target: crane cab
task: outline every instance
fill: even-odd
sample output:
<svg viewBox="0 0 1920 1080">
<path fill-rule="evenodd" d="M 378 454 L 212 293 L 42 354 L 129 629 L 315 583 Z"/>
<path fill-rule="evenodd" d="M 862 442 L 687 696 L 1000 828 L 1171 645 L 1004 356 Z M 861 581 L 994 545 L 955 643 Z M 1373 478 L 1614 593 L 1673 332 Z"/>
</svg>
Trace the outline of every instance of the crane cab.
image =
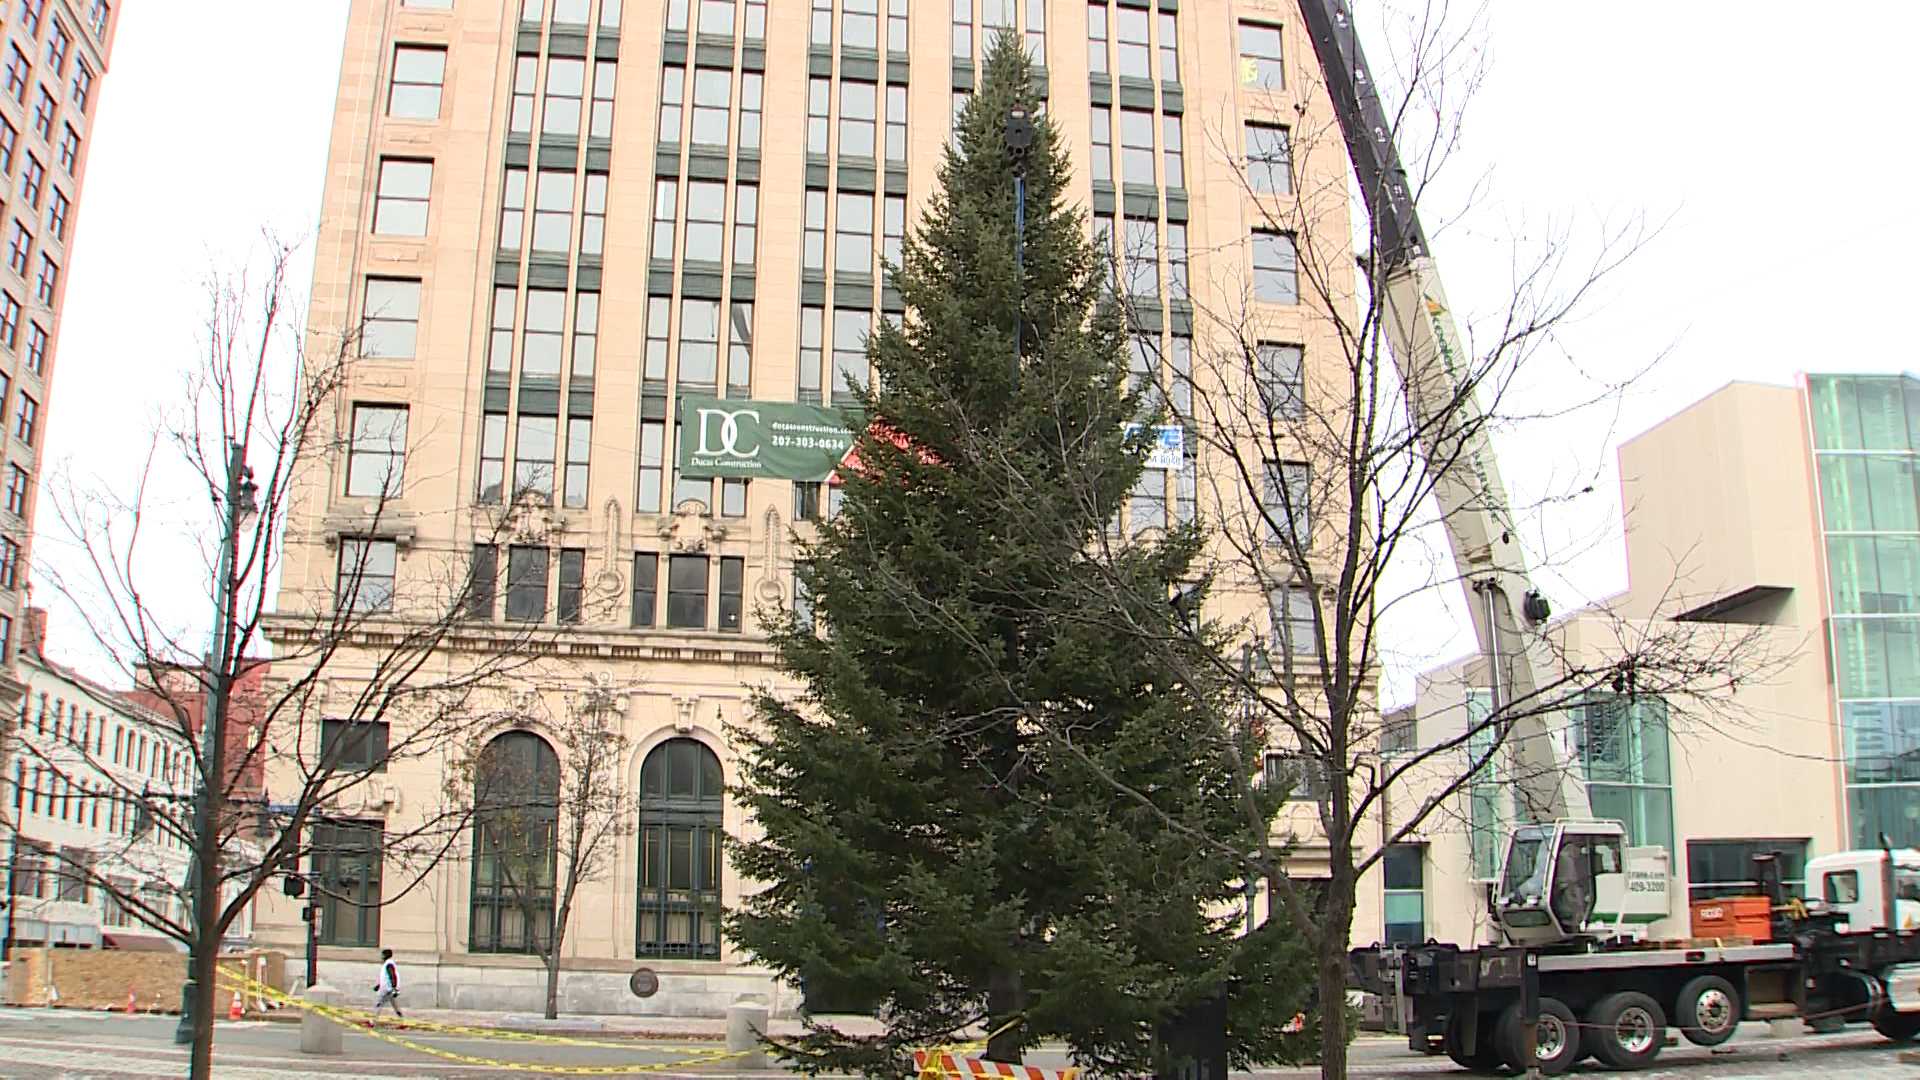
<svg viewBox="0 0 1920 1080">
<path fill-rule="evenodd" d="M 1854 932 L 1888 929 L 1920 929 L 1920 852 L 1913 849 L 1845 851 L 1808 860 L 1806 871 L 1809 899 L 1819 899 L 1827 910 L 1842 916 L 1848 929 Z"/>
<path fill-rule="evenodd" d="M 1667 854 L 1663 848 L 1628 848 L 1625 826 L 1617 821 L 1566 820 L 1518 827 L 1511 834 L 1499 881 L 1491 890 L 1489 910 L 1502 935 L 1513 945 L 1545 946 L 1591 935 L 1596 929 L 1619 928 L 1628 922 L 1637 925 L 1669 914 Z"/>
</svg>

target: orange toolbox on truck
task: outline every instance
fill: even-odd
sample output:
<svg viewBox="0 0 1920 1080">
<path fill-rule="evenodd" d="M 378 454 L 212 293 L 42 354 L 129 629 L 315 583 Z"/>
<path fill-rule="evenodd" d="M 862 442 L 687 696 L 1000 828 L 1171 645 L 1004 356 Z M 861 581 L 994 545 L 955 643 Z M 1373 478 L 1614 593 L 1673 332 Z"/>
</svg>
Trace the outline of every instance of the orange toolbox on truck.
<svg viewBox="0 0 1920 1080">
<path fill-rule="evenodd" d="M 1696 901 L 1691 904 L 1691 933 L 1694 938 L 1743 938 L 1756 942 L 1771 941 L 1771 907 L 1767 897 L 1727 897 Z"/>
</svg>

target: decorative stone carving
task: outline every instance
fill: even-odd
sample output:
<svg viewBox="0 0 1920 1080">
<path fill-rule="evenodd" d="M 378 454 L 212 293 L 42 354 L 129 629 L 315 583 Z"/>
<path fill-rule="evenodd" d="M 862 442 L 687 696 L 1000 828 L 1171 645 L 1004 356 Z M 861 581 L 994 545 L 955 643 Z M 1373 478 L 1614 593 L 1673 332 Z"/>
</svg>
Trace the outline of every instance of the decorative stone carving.
<svg viewBox="0 0 1920 1080">
<path fill-rule="evenodd" d="M 621 541 L 621 505 L 617 499 L 609 498 L 605 506 L 605 536 L 602 554 L 603 567 L 594 580 L 595 592 L 606 598 L 617 598 L 625 589 L 625 579 L 620 569 L 624 561 L 625 548 Z"/>
<path fill-rule="evenodd" d="M 510 529 L 511 538 L 515 543 L 533 545 L 546 545 L 556 529 L 556 516 L 549 499 L 534 491 L 523 491 L 515 499 L 511 510 Z"/>
<path fill-rule="evenodd" d="M 700 699 L 696 696 L 676 696 L 673 699 L 675 710 L 674 728 L 680 734 L 690 733 L 695 727 L 695 713 Z"/>
<path fill-rule="evenodd" d="M 657 532 L 670 551 L 681 553 L 704 553 L 712 546 L 724 541 L 730 535 L 728 527 L 715 521 L 708 507 L 697 500 L 689 499 L 680 503 L 671 515 L 663 518 Z"/>
</svg>

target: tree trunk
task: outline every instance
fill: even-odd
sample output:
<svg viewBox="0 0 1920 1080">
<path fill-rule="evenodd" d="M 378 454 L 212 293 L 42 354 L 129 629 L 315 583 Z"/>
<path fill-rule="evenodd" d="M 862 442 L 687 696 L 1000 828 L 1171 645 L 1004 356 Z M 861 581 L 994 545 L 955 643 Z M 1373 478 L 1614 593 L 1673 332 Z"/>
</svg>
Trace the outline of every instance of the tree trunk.
<svg viewBox="0 0 1920 1080">
<path fill-rule="evenodd" d="M 212 1080 L 211 1055 L 213 1037 L 219 933 L 201 938 L 205 944 L 193 954 L 196 996 L 193 1005 L 193 1026 L 189 1077 L 193 1080 Z"/>
<path fill-rule="evenodd" d="M 557 1019 L 557 991 L 561 952 L 576 884 L 570 880 L 566 886 L 559 906 L 555 913 L 549 950 L 546 958 L 547 976 L 545 1007 L 545 1017 L 550 1020 Z"/>
<path fill-rule="evenodd" d="M 1350 858 L 1341 858 L 1335 850 L 1317 947 L 1317 985 L 1321 1019 L 1321 1075 L 1324 1080 L 1344 1080 L 1347 1075 L 1349 1041 L 1346 988 L 1347 954 L 1355 892 Z"/>
<path fill-rule="evenodd" d="M 1024 1007 L 1024 993 L 1018 969 L 996 969 L 989 978 L 987 1023 L 992 1036 L 989 1040 L 984 1056 L 986 1060 L 1019 1065 L 1024 1036 L 1018 1025 L 1006 1026 Z"/>
</svg>

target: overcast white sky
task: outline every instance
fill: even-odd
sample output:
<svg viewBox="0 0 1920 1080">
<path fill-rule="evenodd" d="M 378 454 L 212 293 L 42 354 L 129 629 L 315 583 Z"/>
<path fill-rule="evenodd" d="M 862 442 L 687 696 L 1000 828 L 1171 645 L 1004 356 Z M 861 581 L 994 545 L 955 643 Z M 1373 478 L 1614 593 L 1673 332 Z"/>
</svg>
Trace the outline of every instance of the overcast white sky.
<svg viewBox="0 0 1920 1080">
<path fill-rule="evenodd" d="M 1897 371 L 1909 366 L 1905 336 L 1886 325 L 1912 298 L 1912 253 L 1920 248 L 1920 221 L 1899 193 L 1912 186 L 1914 152 L 1905 138 L 1912 42 L 1920 39 L 1920 4 L 1891 0 L 1850 5 L 1842 18 L 1782 0 L 1619 0 L 1605 4 L 1491 0 L 1486 23 L 1492 73 L 1471 110 L 1465 150 L 1427 219 L 1449 218 L 1467 184 L 1488 184 L 1474 210 L 1435 239 L 1449 294 L 1463 316 L 1494 311 L 1503 298 L 1510 240 L 1537 241 L 1556 223 L 1586 230 L 1640 213 L 1666 228 L 1562 340 L 1578 365 L 1600 379 L 1616 379 L 1667 356 L 1612 410 L 1546 431 L 1519 431 L 1500 448 L 1517 503 L 1593 472 L 1597 491 L 1546 527 L 1553 535 L 1592 537 L 1618 525 L 1613 445 L 1733 378 L 1786 382 L 1799 370 Z M 158 405 L 179 399 L 180 372 L 194 361 L 207 269 L 238 264 L 264 229 L 304 239 L 315 229 L 346 6 L 345 0 L 191 0 L 190 19 L 174 3 L 127 2 L 95 129 L 69 285 L 48 434 L 49 471 L 69 469 L 79 482 L 130 488 Z M 1624 553 L 1605 542 L 1561 564 L 1547 583 L 1560 611 L 1624 587 Z M 1471 645 L 1438 605 L 1398 629 L 1397 677 Z M 74 558 L 43 497 L 38 559 L 56 564 Z M 55 604 L 54 652 L 84 663 L 71 632 L 62 647 L 62 615 Z M 206 587 L 177 582 L 184 607 L 204 603 Z M 1354 2 L 1363 30 L 1379 25 L 1370 0 Z"/>
</svg>

